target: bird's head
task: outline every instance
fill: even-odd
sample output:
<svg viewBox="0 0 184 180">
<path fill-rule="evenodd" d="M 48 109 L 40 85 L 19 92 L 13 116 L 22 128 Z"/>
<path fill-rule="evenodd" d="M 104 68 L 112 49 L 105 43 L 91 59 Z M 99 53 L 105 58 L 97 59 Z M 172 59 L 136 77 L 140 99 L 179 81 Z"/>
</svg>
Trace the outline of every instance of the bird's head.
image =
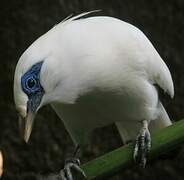
<svg viewBox="0 0 184 180">
<path fill-rule="evenodd" d="M 37 112 L 43 105 L 55 103 L 60 103 L 69 104 L 74 103 L 79 95 L 84 89 L 88 89 L 88 86 L 82 86 L 83 82 L 87 80 L 88 76 L 84 76 L 85 70 L 82 74 L 80 69 L 86 69 L 81 67 L 75 68 L 76 64 L 76 57 L 85 57 L 82 51 L 76 51 L 76 49 L 68 43 L 68 39 L 70 39 L 70 34 L 65 30 L 71 22 L 80 17 L 86 14 L 90 14 L 88 12 L 66 20 L 56 26 L 43 35 L 34 42 L 23 54 L 20 58 L 17 64 L 14 77 L 14 99 L 17 111 L 19 115 L 21 132 L 22 132 L 24 136 L 24 140 L 27 142 L 30 136 L 34 119 Z M 76 56 L 75 52 L 80 52 Z"/>
<path fill-rule="evenodd" d="M 23 133 L 25 141 L 27 142 L 30 136 L 34 119 L 35 115 L 38 110 L 42 105 L 42 99 L 45 93 L 44 89 L 41 83 L 40 75 L 43 63 L 43 61 L 40 61 L 26 68 L 24 63 L 18 63 L 16 68 L 14 82 L 14 96 L 17 112 L 18 110 L 19 116 L 19 121 L 22 134 Z"/>
<path fill-rule="evenodd" d="M 75 88 L 76 81 L 72 80 L 73 75 L 71 75 L 73 71 L 69 67 L 66 60 L 69 59 L 63 56 L 65 53 L 56 47 L 55 42 L 48 38 L 48 33 L 46 39 L 44 36 L 33 43 L 23 54 L 20 58 L 17 64 L 14 76 L 14 98 L 16 109 L 19 115 L 20 129 L 26 143 L 29 139 L 32 129 L 33 122 L 36 114 L 40 108 L 44 105 L 55 103 L 73 103 L 79 88 Z"/>
<path fill-rule="evenodd" d="M 50 61 L 50 55 L 50 51 L 51 47 L 49 45 L 46 41 L 44 36 L 37 40 L 23 53 L 18 62 L 16 66 L 14 77 L 14 99 L 17 112 L 18 112 L 20 129 L 26 143 L 29 139 L 32 129 L 33 122 L 36 114 L 39 109 L 44 105 L 49 104 L 53 99 L 50 97 L 56 97 L 51 94 L 55 93 L 56 85 L 61 78 L 55 75 L 55 66 L 50 64 L 57 64 Z"/>
</svg>

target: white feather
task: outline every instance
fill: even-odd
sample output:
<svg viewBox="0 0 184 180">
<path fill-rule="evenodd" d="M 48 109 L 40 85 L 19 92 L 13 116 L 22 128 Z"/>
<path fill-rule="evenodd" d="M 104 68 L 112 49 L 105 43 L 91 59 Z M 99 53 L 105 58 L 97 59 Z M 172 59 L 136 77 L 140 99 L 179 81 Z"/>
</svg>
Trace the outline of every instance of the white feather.
<svg viewBox="0 0 184 180">
<path fill-rule="evenodd" d="M 158 105 L 159 100 L 157 91 L 154 84 L 158 84 L 162 89 L 173 97 L 174 93 L 173 82 L 168 68 L 146 36 L 138 29 L 134 26 L 112 17 L 99 16 L 75 20 L 85 15 L 90 13 L 90 11 L 68 19 L 52 28 L 52 29 L 32 44 L 21 57 L 15 74 L 15 96 L 21 98 L 19 95 L 20 91 L 16 90 L 19 86 L 21 74 L 25 73 L 32 65 L 41 60 L 44 60 L 43 66 L 41 70 L 41 83 L 46 93 L 42 100 L 42 105 L 47 104 L 51 104 L 57 113 L 63 120 L 68 130 L 76 143 L 82 143 L 89 132 L 95 128 L 116 122 L 127 121 L 135 124 L 144 119 L 151 120 L 157 119 L 160 109 Z M 16 102 L 21 101 L 16 98 Z"/>
</svg>

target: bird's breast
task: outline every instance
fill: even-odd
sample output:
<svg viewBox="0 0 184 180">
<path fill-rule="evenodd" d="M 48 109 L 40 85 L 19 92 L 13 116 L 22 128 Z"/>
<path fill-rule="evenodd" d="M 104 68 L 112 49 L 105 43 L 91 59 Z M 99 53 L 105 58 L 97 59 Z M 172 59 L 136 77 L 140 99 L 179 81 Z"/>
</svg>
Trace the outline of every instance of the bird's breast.
<svg viewBox="0 0 184 180">
<path fill-rule="evenodd" d="M 143 103 L 140 102 L 140 98 L 139 97 L 135 97 L 131 95 L 123 94 L 118 94 L 117 92 L 109 91 L 111 92 L 98 91 L 98 90 L 86 94 L 79 97 L 74 104 L 61 104 L 56 105 L 61 117 L 65 124 L 69 125 L 70 127 L 72 126 L 82 128 L 87 130 L 85 131 L 89 131 L 95 129 L 95 128 L 104 126 L 118 121 L 129 120 L 140 120 L 141 116 L 142 114 L 143 116 L 144 107 Z"/>
</svg>

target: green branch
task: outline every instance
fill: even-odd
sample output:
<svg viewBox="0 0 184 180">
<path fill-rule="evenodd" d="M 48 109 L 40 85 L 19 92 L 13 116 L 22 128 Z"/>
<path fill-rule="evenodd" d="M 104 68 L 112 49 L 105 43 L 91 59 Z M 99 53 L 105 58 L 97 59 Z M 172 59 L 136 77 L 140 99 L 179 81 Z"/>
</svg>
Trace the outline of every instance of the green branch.
<svg viewBox="0 0 184 180">
<path fill-rule="evenodd" d="M 105 177 L 112 175 L 121 170 L 131 165 L 133 165 L 133 147 L 132 143 L 127 145 L 119 148 L 98 158 L 91 161 L 81 166 L 81 167 L 84 171 L 89 179 L 93 179 Z M 152 159 L 175 148 L 179 145 L 184 142 L 184 120 L 181 120 L 168 127 L 161 130 L 152 135 L 152 147 L 149 155 L 149 159 Z"/>
</svg>

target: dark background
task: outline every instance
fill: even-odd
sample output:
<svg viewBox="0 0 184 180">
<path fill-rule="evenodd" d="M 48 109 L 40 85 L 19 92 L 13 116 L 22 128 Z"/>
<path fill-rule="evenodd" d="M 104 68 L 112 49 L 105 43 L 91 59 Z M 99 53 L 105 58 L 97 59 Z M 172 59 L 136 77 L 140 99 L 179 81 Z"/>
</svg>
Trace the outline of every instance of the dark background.
<svg viewBox="0 0 184 180">
<path fill-rule="evenodd" d="M 66 151 L 66 145 L 73 144 L 62 123 L 55 114 L 50 107 L 43 108 L 37 116 L 32 135 L 28 145 L 21 140 L 18 130 L 18 125 L 16 112 L 14 107 L 13 94 L 13 77 L 16 64 L 23 51 L 35 40 L 71 13 L 76 14 L 86 11 L 97 9 L 103 9 L 98 15 L 107 15 L 116 17 L 129 22 L 140 28 L 148 37 L 152 42 L 170 69 L 175 85 L 175 98 L 172 100 L 165 96 L 164 104 L 173 121 L 181 120 L 184 116 L 184 85 L 183 81 L 184 65 L 184 45 L 183 41 L 184 33 L 184 0 L 169 0 L 165 1 L 157 0 L 141 0 L 137 1 L 129 0 L 54 0 L 1 0 L 0 11 L 0 144 L 4 153 L 5 163 L 4 179 L 33 179 L 38 174 L 57 173 L 63 166 L 63 162 Z M 146 169 L 139 169 L 135 167 L 123 171 L 116 176 L 109 178 L 114 180 L 127 179 L 133 180 L 142 179 L 147 179 L 151 180 L 164 178 L 180 180 L 184 180 L 184 147 L 181 146 L 178 151 L 174 151 L 169 155 L 165 157 L 161 157 L 153 161 L 148 163 Z M 87 148 L 82 159 L 82 163 L 122 145 L 114 125 L 100 130 L 96 130 L 91 139 L 92 145 Z"/>
</svg>

